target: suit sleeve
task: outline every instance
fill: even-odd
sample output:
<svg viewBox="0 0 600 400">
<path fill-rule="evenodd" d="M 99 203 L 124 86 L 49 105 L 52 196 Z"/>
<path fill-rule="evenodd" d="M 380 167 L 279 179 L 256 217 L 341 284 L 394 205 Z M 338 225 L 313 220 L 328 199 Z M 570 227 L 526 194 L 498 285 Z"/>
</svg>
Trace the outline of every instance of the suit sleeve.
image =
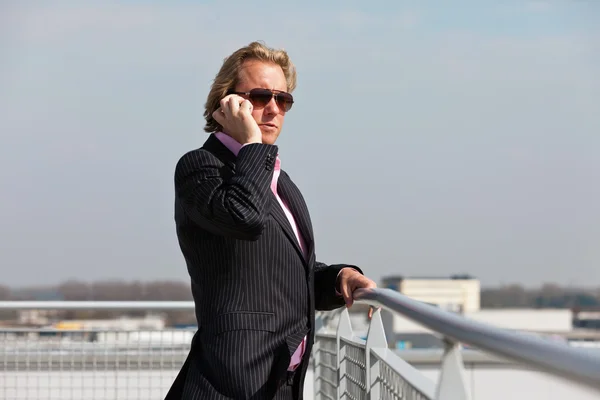
<svg viewBox="0 0 600 400">
<path fill-rule="evenodd" d="M 314 270 L 315 292 L 315 308 L 319 311 L 327 311 L 339 308 L 345 305 L 343 297 L 337 293 L 337 278 L 340 271 L 344 268 L 353 268 L 362 274 L 363 274 L 362 270 L 357 266 L 346 264 L 336 264 L 328 265 L 317 261 Z"/>
<path fill-rule="evenodd" d="M 221 161 L 208 151 L 201 149 L 189 152 L 180 159 L 175 168 L 175 194 L 181 208 L 192 221 L 204 229 L 218 235 L 228 236 L 243 240 L 257 240 L 263 231 L 269 204 L 270 185 L 273 175 L 273 169 L 278 149 L 276 145 L 258 144 L 251 144 L 243 147 L 238 154 L 234 173 L 228 176 Z"/>
</svg>

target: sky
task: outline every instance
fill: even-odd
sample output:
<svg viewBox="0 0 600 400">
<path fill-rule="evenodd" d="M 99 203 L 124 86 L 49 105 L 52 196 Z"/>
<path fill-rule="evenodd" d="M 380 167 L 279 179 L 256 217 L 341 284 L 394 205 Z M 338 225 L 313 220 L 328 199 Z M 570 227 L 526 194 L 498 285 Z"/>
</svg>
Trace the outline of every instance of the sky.
<svg viewBox="0 0 600 400">
<path fill-rule="evenodd" d="M 356 263 L 375 281 L 386 275 L 437 276 L 465 273 L 478 277 L 484 286 L 519 283 L 530 287 L 551 282 L 563 285 L 600 286 L 600 26 L 600 3 L 593 1 L 510 1 L 496 2 L 452 2 L 334 1 L 328 2 L 218 1 L 26 2 L 0 2 L 0 284 L 17 286 L 52 284 L 68 279 L 189 280 L 177 241 L 173 216 L 173 172 L 179 156 L 205 142 L 203 114 L 207 91 L 225 56 L 257 39 L 270 46 L 286 49 L 298 69 L 298 89 L 278 143 L 282 165 L 304 194 L 315 228 L 317 258 L 326 263 Z"/>
</svg>

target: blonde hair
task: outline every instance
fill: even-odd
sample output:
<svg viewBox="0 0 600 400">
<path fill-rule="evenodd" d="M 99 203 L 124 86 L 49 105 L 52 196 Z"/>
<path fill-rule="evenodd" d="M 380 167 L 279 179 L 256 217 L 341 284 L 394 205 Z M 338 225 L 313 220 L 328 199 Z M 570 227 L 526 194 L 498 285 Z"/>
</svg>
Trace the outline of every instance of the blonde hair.
<svg viewBox="0 0 600 400">
<path fill-rule="evenodd" d="M 220 106 L 220 100 L 227 95 L 227 92 L 235 89 L 239 81 L 239 73 L 243 63 L 247 60 L 254 60 L 272 63 L 279 65 L 282 69 L 287 83 L 287 90 L 290 94 L 296 87 L 296 70 L 286 51 L 281 49 L 273 49 L 260 42 L 256 41 L 244 47 L 239 49 L 225 59 L 211 86 L 205 105 L 205 110 L 204 115 L 206 122 L 204 129 L 207 132 L 212 133 L 220 131 L 222 128 L 212 116 L 213 112 L 217 110 Z"/>
</svg>

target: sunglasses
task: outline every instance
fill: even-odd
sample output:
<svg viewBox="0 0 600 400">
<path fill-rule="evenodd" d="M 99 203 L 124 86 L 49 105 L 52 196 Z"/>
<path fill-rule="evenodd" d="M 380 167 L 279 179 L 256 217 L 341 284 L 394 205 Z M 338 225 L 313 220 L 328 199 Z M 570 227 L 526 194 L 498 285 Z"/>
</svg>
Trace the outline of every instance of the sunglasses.
<svg viewBox="0 0 600 400">
<path fill-rule="evenodd" d="M 246 96 L 253 106 L 258 107 L 265 107 L 274 97 L 278 107 L 286 112 L 290 110 L 294 102 L 293 97 L 290 93 L 279 91 L 274 91 L 267 89 L 258 88 L 245 92 L 230 91 L 229 94 L 234 94 L 242 96 Z"/>
</svg>

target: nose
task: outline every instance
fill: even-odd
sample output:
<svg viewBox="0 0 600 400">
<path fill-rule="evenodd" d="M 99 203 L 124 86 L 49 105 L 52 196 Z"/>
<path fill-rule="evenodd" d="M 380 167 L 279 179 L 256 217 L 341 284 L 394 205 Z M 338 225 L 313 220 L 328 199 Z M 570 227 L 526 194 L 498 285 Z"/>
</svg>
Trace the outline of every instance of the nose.
<svg viewBox="0 0 600 400">
<path fill-rule="evenodd" d="M 275 96 L 273 96 L 269 102 L 265 105 L 264 109 L 265 113 L 266 113 L 270 115 L 275 115 L 279 114 L 280 111 L 275 100 Z"/>
</svg>

